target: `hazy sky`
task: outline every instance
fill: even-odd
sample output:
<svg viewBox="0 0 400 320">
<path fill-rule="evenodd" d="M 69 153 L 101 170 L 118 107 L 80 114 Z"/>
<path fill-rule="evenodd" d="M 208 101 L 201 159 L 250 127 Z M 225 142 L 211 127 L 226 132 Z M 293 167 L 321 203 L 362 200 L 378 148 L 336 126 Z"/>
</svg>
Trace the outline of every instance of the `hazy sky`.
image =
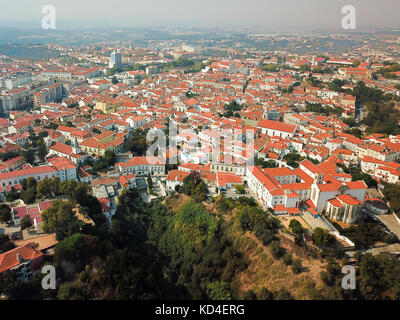
<svg viewBox="0 0 400 320">
<path fill-rule="evenodd" d="M 220 27 L 243 26 L 254 26 L 302 28 L 340 28 L 342 16 L 341 10 L 342 6 L 350 4 L 356 7 L 357 27 L 386 26 L 393 26 L 398 27 L 400 23 L 400 0 L 96 0 L 0 0 L 0 26 L 40 27 L 42 18 L 41 9 L 43 5 L 48 4 L 54 5 L 57 15 L 57 28 L 69 28 L 123 26 L 146 26 L 175 25 Z"/>
</svg>

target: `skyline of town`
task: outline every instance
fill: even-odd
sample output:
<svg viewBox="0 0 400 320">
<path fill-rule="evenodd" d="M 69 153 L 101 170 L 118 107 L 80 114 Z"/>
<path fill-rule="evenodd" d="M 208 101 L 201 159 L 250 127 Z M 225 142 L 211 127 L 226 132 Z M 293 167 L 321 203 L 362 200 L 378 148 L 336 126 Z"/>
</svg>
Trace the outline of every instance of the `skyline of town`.
<svg viewBox="0 0 400 320">
<path fill-rule="evenodd" d="M 207 0 L 202 2 L 192 1 L 174 0 L 172 4 L 168 1 L 154 0 L 150 2 L 118 0 L 112 2 L 112 11 L 108 1 L 96 2 L 96 11 L 93 15 L 94 2 L 90 1 L 81 2 L 74 0 L 67 3 L 63 1 L 29 1 L 25 0 L 14 2 L 6 0 L 0 16 L 2 26 L 24 27 L 40 27 L 41 13 L 41 8 L 46 5 L 52 5 L 56 9 L 59 28 L 64 29 L 77 29 L 113 27 L 162 26 L 169 26 L 173 25 L 189 27 L 242 27 L 246 29 L 254 27 L 266 27 L 271 29 L 316 30 L 339 29 L 341 20 L 343 16 L 341 9 L 348 4 L 356 8 L 359 28 L 384 27 L 399 27 L 398 17 L 397 13 L 400 8 L 400 4 L 395 0 L 380 1 L 376 0 L 354 0 L 350 3 L 344 0 L 334 1 L 302 0 L 267 1 L 251 0 L 247 1 L 245 6 L 241 0 L 228 1 L 224 0 L 216 1 Z"/>
</svg>

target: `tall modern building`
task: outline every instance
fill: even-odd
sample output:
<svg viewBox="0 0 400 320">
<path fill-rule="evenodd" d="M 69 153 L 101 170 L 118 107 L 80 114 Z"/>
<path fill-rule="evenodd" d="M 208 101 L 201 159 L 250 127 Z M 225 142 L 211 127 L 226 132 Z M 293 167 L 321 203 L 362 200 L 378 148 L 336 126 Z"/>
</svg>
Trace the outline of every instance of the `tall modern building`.
<svg viewBox="0 0 400 320">
<path fill-rule="evenodd" d="M 111 53 L 111 55 L 109 63 L 109 67 L 111 68 L 116 67 L 118 68 L 122 66 L 122 57 L 120 52 L 117 52 L 115 51 Z"/>
</svg>

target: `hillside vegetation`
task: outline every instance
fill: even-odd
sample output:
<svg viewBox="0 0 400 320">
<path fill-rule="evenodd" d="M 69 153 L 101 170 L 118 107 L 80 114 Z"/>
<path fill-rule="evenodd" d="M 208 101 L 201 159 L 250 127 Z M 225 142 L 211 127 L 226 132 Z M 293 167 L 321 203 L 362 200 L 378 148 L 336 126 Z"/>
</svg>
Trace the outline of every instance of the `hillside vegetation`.
<svg viewBox="0 0 400 320">
<path fill-rule="evenodd" d="M 157 202 L 147 205 L 140 201 L 138 193 L 133 190 L 123 192 L 119 198 L 117 214 L 113 217 L 112 229 L 108 232 L 103 220 L 98 220 L 96 226 L 84 225 L 80 231 L 66 237 L 57 245 L 52 263 L 57 267 L 58 290 L 41 291 L 39 276 L 25 285 L 8 276 L 2 279 L 0 285 L 10 299 L 223 299 L 359 299 L 400 298 L 400 262 L 389 255 L 372 256 L 368 254 L 358 256 L 358 285 L 356 290 L 343 290 L 340 285 L 342 277 L 341 266 L 346 263 L 346 259 L 339 260 L 333 255 L 302 242 L 299 236 L 303 230 L 294 224 L 290 227 L 291 236 L 283 232 L 278 220 L 262 210 L 253 199 L 242 197 L 236 200 L 218 197 L 211 202 L 201 202 L 200 197 L 196 197 L 197 202 L 190 196 L 178 193 L 166 199 L 163 203 Z"/>
</svg>

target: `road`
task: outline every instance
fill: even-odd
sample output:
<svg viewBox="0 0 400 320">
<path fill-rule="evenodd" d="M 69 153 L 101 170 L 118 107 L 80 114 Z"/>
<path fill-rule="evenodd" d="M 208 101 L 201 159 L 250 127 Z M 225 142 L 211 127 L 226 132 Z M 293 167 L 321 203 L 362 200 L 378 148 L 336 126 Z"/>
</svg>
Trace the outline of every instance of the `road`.
<svg viewBox="0 0 400 320">
<path fill-rule="evenodd" d="M 400 238 L 400 224 L 394 216 L 393 214 L 388 214 L 386 215 L 376 215 L 376 216 L 381 222 L 387 226 L 390 231 L 394 233 Z"/>
</svg>

